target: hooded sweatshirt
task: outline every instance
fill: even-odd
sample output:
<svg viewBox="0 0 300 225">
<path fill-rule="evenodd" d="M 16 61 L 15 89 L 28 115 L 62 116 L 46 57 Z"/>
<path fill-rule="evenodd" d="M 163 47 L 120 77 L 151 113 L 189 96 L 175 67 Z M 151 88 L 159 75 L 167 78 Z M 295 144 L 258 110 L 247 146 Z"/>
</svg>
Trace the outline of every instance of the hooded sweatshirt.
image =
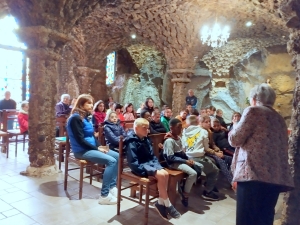
<svg viewBox="0 0 300 225">
<path fill-rule="evenodd" d="M 190 158 L 199 157 L 203 157 L 206 149 L 209 149 L 209 145 L 208 132 L 204 129 L 199 126 L 191 125 L 183 131 L 182 139 L 183 147 L 184 147 L 186 151 L 186 155 Z"/>
<path fill-rule="evenodd" d="M 188 158 L 183 149 L 181 138 L 179 136 L 175 138 L 170 132 L 166 134 L 164 143 L 163 148 L 163 155 L 168 165 L 170 166 L 174 163 L 183 163 L 185 164 Z"/>
<path fill-rule="evenodd" d="M 18 121 L 20 128 L 20 132 L 23 133 L 27 131 L 28 131 L 28 112 L 27 112 L 22 109 L 22 111 L 21 109 L 18 115 Z"/>
</svg>

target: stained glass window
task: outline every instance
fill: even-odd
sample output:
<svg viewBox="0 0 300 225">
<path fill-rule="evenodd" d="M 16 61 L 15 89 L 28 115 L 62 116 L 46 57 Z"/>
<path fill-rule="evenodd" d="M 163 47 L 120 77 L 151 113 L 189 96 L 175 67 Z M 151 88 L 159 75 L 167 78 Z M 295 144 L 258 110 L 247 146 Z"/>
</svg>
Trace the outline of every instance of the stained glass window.
<svg viewBox="0 0 300 225">
<path fill-rule="evenodd" d="M 115 79 L 115 70 L 116 58 L 116 54 L 117 53 L 113 52 L 111 53 L 107 56 L 106 73 L 106 85 L 112 85 Z"/>
</svg>

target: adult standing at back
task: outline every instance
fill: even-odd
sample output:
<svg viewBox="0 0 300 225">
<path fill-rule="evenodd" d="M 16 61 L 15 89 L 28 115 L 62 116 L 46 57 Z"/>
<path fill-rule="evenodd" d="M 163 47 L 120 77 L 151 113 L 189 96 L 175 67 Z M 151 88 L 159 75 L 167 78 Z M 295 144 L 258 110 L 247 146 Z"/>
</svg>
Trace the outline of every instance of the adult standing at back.
<svg viewBox="0 0 300 225">
<path fill-rule="evenodd" d="M 6 91 L 4 94 L 4 100 L 3 98 L 0 102 L 0 110 L 9 109 L 16 109 L 16 102 L 12 99 L 11 98 L 11 93 L 10 91 Z M 13 129 L 13 120 L 8 120 L 7 129 Z"/>
<path fill-rule="evenodd" d="M 188 96 L 186 98 L 186 106 L 189 105 L 191 105 L 193 109 L 195 109 L 197 105 L 197 98 L 194 94 L 193 90 L 191 89 L 189 89 L 188 92 Z"/>
<path fill-rule="evenodd" d="M 70 95 L 68 94 L 62 94 L 61 97 L 61 101 L 57 103 L 55 107 L 56 113 L 56 117 L 60 117 L 65 116 L 65 117 L 69 116 L 70 112 L 71 114 L 71 109 L 69 103 L 70 105 Z"/>
<path fill-rule="evenodd" d="M 252 105 L 244 110 L 241 120 L 233 125 L 233 129 L 229 134 L 229 142 L 236 150 L 232 164 L 233 176 L 233 181 L 237 183 L 236 192 L 237 190 L 237 206 L 236 225 L 252 225 L 256 224 L 273 225 L 275 210 L 275 206 L 280 192 L 285 192 L 291 190 L 294 186 L 288 161 L 288 139 L 287 128 L 284 119 L 273 108 L 276 97 L 275 91 L 265 83 L 254 87 L 250 92 L 250 104 Z"/>
</svg>

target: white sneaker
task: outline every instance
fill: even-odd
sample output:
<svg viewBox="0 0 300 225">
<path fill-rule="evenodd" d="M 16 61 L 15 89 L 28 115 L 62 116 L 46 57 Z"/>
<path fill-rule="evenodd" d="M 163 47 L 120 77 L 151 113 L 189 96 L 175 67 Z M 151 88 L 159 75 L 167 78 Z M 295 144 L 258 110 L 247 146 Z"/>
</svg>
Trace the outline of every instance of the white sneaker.
<svg viewBox="0 0 300 225">
<path fill-rule="evenodd" d="M 118 190 L 116 187 L 114 187 L 110 189 L 109 193 L 115 197 L 116 198 L 117 198 Z"/>
<path fill-rule="evenodd" d="M 109 193 L 107 197 L 104 197 L 100 196 L 99 199 L 98 203 L 102 205 L 110 205 L 117 204 L 117 198 L 116 198 L 111 194 Z"/>
</svg>

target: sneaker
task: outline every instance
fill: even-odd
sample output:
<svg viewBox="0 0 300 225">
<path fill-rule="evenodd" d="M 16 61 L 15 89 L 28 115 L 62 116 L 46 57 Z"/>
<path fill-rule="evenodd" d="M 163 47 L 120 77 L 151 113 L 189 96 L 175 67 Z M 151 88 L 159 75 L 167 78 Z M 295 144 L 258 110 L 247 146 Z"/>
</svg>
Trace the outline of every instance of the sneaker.
<svg viewBox="0 0 300 225">
<path fill-rule="evenodd" d="M 115 187 L 114 187 L 110 189 L 109 193 L 115 197 L 116 199 L 118 194 L 118 189 Z"/>
<path fill-rule="evenodd" d="M 116 198 L 111 194 L 109 192 L 108 196 L 104 197 L 100 196 L 99 199 L 98 203 L 102 205 L 110 205 L 117 204 L 117 198 Z"/>
<path fill-rule="evenodd" d="M 216 186 L 215 186 L 212 191 L 218 193 L 219 191 Z"/>
<path fill-rule="evenodd" d="M 207 200 L 211 200 L 215 201 L 219 200 L 218 194 L 217 196 L 213 191 L 209 192 L 208 192 L 204 190 L 202 196 L 203 198 Z"/>
<path fill-rule="evenodd" d="M 168 221 L 167 213 L 166 211 L 166 207 L 163 205 L 158 204 L 158 200 L 154 205 L 155 209 L 157 210 L 159 214 L 164 220 Z"/>
<path fill-rule="evenodd" d="M 172 218 L 179 219 L 181 216 L 181 214 L 177 211 L 173 205 L 169 206 L 171 207 L 166 207 L 166 211 Z"/>
</svg>

